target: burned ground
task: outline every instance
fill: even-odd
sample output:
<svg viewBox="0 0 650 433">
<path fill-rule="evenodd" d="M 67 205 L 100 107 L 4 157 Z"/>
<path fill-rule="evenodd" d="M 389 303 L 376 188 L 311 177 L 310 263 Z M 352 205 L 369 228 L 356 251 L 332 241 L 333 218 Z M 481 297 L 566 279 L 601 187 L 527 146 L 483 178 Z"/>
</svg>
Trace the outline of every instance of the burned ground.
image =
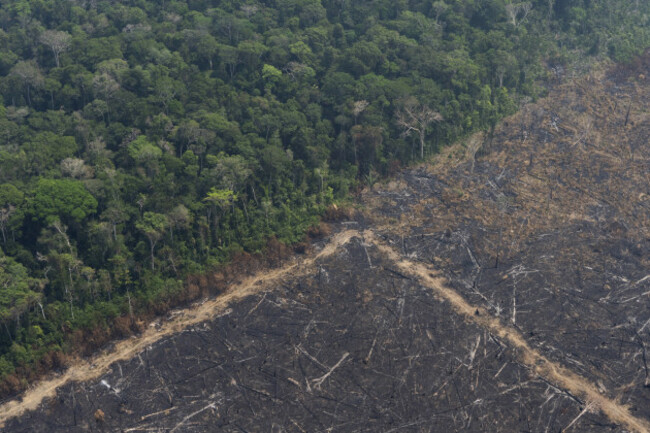
<svg viewBox="0 0 650 433">
<path fill-rule="evenodd" d="M 356 236 L 309 265 L 309 272 L 285 274 L 261 290 L 216 311 L 214 318 L 156 342 L 129 361 L 117 362 L 97 380 L 67 383 L 37 409 L 5 423 L 5 432 L 98 431 L 150 432 L 249 431 L 294 432 L 581 431 L 646 431 L 650 417 L 650 383 L 648 367 L 650 344 L 650 186 L 650 85 L 642 75 L 618 73 L 593 75 L 561 87 L 548 98 L 526 107 L 487 136 L 477 136 L 442 153 L 433 164 L 410 170 L 362 195 L 364 217 L 345 226 L 359 229 Z M 425 279 L 415 269 L 430 269 L 444 284 L 444 289 Z M 582 377 L 574 387 L 557 378 L 570 371 Z M 625 412 L 617 419 L 604 403 Z M 465 313 L 453 299 L 460 293 Z M 539 367 L 541 357 L 554 368 Z"/>
<path fill-rule="evenodd" d="M 335 255 L 318 263 L 314 274 L 282 283 L 271 290 L 239 302 L 214 320 L 191 328 L 157 344 L 126 363 L 118 363 L 97 382 L 68 385 L 39 410 L 6 427 L 12 432 L 99 431 L 364 431 L 503 431 L 557 431 L 574 421 L 584 408 L 579 399 L 549 383 L 518 362 L 516 354 L 496 336 L 450 312 L 449 305 L 410 277 L 401 273 L 375 248 L 356 237 Z M 595 411 L 578 418 L 573 427 L 587 431 L 617 431 L 608 420 Z M 100 408 L 105 415 L 103 422 L 97 423 L 92 416 Z"/>
</svg>

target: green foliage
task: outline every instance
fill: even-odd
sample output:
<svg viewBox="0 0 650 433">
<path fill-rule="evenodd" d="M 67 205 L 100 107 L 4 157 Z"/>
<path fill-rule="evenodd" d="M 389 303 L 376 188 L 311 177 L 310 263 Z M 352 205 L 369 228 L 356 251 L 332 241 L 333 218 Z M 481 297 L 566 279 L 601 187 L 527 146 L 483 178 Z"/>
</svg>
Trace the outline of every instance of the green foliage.
<svg viewBox="0 0 650 433">
<path fill-rule="evenodd" d="M 165 228 L 168 226 L 168 218 L 164 215 L 153 212 L 145 212 L 141 220 L 136 223 L 136 228 L 141 231 L 142 231 L 149 241 L 151 252 L 151 266 L 152 272 L 155 268 L 154 249 L 159 240 L 163 237 Z"/>
<path fill-rule="evenodd" d="M 28 275 L 28 270 L 22 265 L 11 258 L 2 255 L 0 251 L 0 322 L 6 323 L 11 320 L 15 320 L 28 310 L 30 306 L 36 302 L 39 298 L 40 294 L 33 290 L 34 282 Z"/>
<path fill-rule="evenodd" d="M 372 184 L 395 167 L 432 155 L 441 147 L 477 130 L 490 130 L 522 102 L 543 95 L 547 82 L 562 79 L 561 72 L 605 56 L 626 61 L 650 45 L 650 2 L 621 0 L 531 1 L 392 1 L 278 0 L 274 2 L 179 1 L 71 2 L 64 0 L 18 1 L 0 8 L 0 198 L 0 289 L 0 317 L 8 328 L 0 334 L 0 379 L 14 372 L 16 365 L 34 365 L 45 352 L 69 347 L 74 330 L 108 326 L 120 314 L 161 309 L 182 292 L 180 281 L 186 276 L 228 261 L 236 251 L 260 252 L 271 236 L 286 242 L 298 242 L 327 206 L 364 184 Z"/>
<path fill-rule="evenodd" d="M 38 180 L 33 197 L 30 202 L 31 206 L 30 210 L 33 217 L 49 224 L 59 218 L 62 220 L 71 220 L 76 222 L 80 222 L 97 211 L 98 201 L 92 196 L 80 181 L 68 179 L 48 179 L 42 178 Z"/>
<path fill-rule="evenodd" d="M 282 72 L 278 69 L 272 65 L 266 64 L 263 67 L 262 71 L 262 75 L 266 80 L 273 81 L 278 81 L 282 76 Z"/>
<path fill-rule="evenodd" d="M 164 230 L 167 223 L 167 218 L 163 215 L 152 212 L 145 212 L 142 219 L 136 223 L 136 228 L 142 231 L 148 236 L 160 236 Z"/>
<path fill-rule="evenodd" d="M 223 207 L 233 202 L 237 197 L 232 190 L 225 190 L 217 189 L 213 187 L 204 199 L 207 202 L 213 204 L 218 207 Z"/>
<path fill-rule="evenodd" d="M 4 209 L 15 208 L 22 205 L 24 201 L 24 193 L 15 186 L 9 183 L 0 184 L 0 208 Z"/>
</svg>

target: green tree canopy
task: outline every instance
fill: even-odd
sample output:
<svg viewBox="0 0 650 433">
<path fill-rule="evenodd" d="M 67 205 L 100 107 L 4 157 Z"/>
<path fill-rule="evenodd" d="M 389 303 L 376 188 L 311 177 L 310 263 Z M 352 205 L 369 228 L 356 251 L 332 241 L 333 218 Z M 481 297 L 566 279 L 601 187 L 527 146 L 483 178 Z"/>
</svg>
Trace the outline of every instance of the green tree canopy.
<svg viewBox="0 0 650 433">
<path fill-rule="evenodd" d="M 31 203 L 31 212 L 34 218 L 49 224 L 58 218 L 62 220 L 71 220 L 80 222 L 97 211 L 98 201 L 90 194 L 81 181 L 70 179 L 49 179 L 41 178 L 38 182 Z"/>
<path fill-rule="evenodd" d="M 34 290 L 35 284 L 35 280 L 29 277 L 27 268 L 22 265 L 11 258 L 4 255 L 0 249 L 0 321 L 5 323 L 10 320 L 14 320 L 21 315 L 36 301 L 40 298 L 41 294 Z"/>
<path fill-rule="evenodd" d="M 142 231 L 149 241 L 150 245 L 151 271 L 155 269 L 155 261 L 154 256 L 155 246 L 164 235 L 165 229 L 168 224 L 167 216 L 153 212 L 145 212 L 141 220 L 136 223 L 136 228 L 141 231 Z"/>
<path fill-rule="evenodd" d="M 141 135 L 131 142 L 128 146 L 128 153 L 137 163 L 144 163 L 158 159 L 162 156 L 162 150 L 146 139 L 146 136 Z"/>
</svg>

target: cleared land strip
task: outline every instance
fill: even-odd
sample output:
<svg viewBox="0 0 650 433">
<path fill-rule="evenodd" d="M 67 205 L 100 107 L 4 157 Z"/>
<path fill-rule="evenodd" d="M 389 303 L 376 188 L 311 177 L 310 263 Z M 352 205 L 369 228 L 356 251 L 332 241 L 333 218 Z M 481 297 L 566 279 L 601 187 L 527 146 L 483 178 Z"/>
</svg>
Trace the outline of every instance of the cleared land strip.
<svg viewBox="0 0 650 433">
<path fill-rule="evenodd" d="M 595 385 L 570 370 L 551 361 L 529 345 L 520 333 L 489 314 L 485 309 L 470 304 L 460 294 L 446 286 L 446 281 L 422 263 L 406 259 L 395 249 L 369 230 L 363 232 L 348 230 L 338 234 L 317 254 L 281 268 L 265 272 L 242 281 L 223 295 L 186 310 L 171 321 L 164 323 L 161 329 L 148 329 L 139 337 L 119 342 L 111 352 L 99 355 L 89 361 L 80 361 L 61 375 L 39 383 L 24 394 L 22 401 L 15 400 L 0 406 L 0 428 L 9 419 L 21 415 L 27 411 L 36 409 L 45 398 L 54 396 L 57 388 L 71 381 L 81 382 L 96 379 L 107 371 L 113 363 L 133 358 L 147 347 L 167 336 L 181 331 L 191 325 L 210 320 L 224 311 L 232 303 L 245 297 L 271 288 L 278 279 L 307 273 L 318 259 L 331 255 L 353 238 L 357 237 L 374 246 L 391 261 L 399 270 L 433 291 L 438 297 L 450 303 L 454 311 L 468 321 L 477 324 L 507 342 L 517 351 L 520 361 L 529 367 L 534 373 L 557 386 L 581 398 L 585 403 L 585 410 L 598 409 L 613 422 L 639 433 L 650 433 L 650 422 L 631 415 L 628 408 L 601 394 Z"/>
<path fill-rule="evenodd" d="M 235 285 L 227 292 L 215 298 L 184 310 L 172 320 L 163 323 L 160 329 L 149 328 L 138 337 L 118 342 L 110 352 L 98 355 L 89 360 L 78 360 L 62 374 L 39 382 L 22 396 L 22 400 L 12 400 L 0 406 L 0 428 L 4 427 L 7 420 L 19 416 L 28 411 L 37 409 L 44 399 L 55 396 L 56 389 L 70 382 L 82 382 L 95 379 L 107 372 L 114 362 L 131 359 L 151 345 L 172 334 L 177 333 L 192 325 L 210 320 L 227 309 L 230 304 L 245 297 L 271 288 L 273 283 L 284 277 L 298 275 L 310 270 L 315 261 L 336 252 L 339 247 L 347 243 L 353 236 L 360 236 L 359 232 L 350 230 L 336 234 L 321 251 L 314 255 L 280 268 L 262 272 L 250 277 Z"/>
<path fill-rule="evenodd" d="M 534 373 L 563 389 L 583 399 L 587 408 L 598 409 L 613 422 L 639 433 L 650 433 L 650 422 L 636 417 L 631 414 L 626 406 L 622 405 L 600 393 L 595 385 L 574 372 L 551 361 L 529 345 L 522 335 L 515 329 L 506 325 L 499 319 L 490 315 L 485 309 L 470 304 L 458 293 L 446 286 L 446 281 L 422 263 L 411 261 L 404 258 L 398 251 L 376 237 L 372 231 L 366 230 L 362 235 L 365 241 L 375 246 L 393 262 L 404 273 L 413 277 L 422 285 L 433 290 L 440 298 L 448 301 L 456 312 L 467 320 L 480 326 L 506 341 L 517 350 L 521 362 L 529 366 Z"/>
</svg>

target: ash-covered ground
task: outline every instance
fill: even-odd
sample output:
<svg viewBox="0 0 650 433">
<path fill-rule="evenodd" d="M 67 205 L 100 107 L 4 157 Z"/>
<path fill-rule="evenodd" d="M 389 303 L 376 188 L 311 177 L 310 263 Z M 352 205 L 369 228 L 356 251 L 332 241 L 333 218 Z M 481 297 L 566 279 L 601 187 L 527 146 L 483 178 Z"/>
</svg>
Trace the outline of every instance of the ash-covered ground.
<svg viewBox="0 0 650 433">
<path fill-rule="evenodd" d="M 214 431 L 237 432 L 388 432 L 481 431 L 502 432 L 525 431 L 559 431 L 577 417 L 584 408 L 578 399 L 532 373 L 527 366 L 520 364 L 511 349 L 497 337 L 451 313 L 449 305 L 435 298 L 432 292 L 400 272 L 373 247 L 355 238 L 343 248 L 317 265 L 314 274 L 279 284 L 272 290 L 245 299 L 213 321 L 196 326 L 155 345 L 129 362 L 115 364 L 110 372 L 95 382 L 65 386 L 53 400 L 6 427 L 10 432 L 107 431 L 142 432 L 199 432 Z M 584 431 L 618 431 L 598 412 L 584 414 L 573 426 Z M 93 419 L 98 408 L 105 414 L 103 423 Z"/>
<path fill-rule="evenodd" d="M 363 194 L 364 217 L 335 227 L 359 229 L 359 235 L 314 263 L 308 273 L 286 275 L 260 292 L 234 303 L 211 320 L 165 338 L 127 362 L 119 362 L 95 381 L 66 384 L 36 409 L 6 423 L 6 432 L 436 432 L 459 431 L 494 432 L 603 432 L 646 431 L 650 421 L 650 148 L 650 82 L 635 70 L 622 74 L 596 74 L 562 86 L 547 99 L 527 106 L 491 133 L 477 136 L 444 152 L 433 164 L 411 170 Z M 553 364 L 579 375 L 598 394 L 571 390 L 529 361 L 533 359 L 481 319 L 459 313 L 452 302 L 408 272 L 405 263 L 423 264 L 444 279 L 446 287 L 477 308 L 476 313 L 510 330 Z M 402 257 L 398 260 L 361 235 L 367 228 Z M 617 420 L 602 404 L 603 400 L 626 413 Z"/>
</svg>

